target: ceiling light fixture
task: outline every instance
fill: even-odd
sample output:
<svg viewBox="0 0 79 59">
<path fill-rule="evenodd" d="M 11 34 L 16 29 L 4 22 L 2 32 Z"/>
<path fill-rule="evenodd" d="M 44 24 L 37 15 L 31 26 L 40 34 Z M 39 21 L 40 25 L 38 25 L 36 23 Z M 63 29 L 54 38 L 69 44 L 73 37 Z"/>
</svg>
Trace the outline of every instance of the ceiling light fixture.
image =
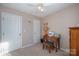
<svg viewBox="0 0 79 59">
<path fill-rule="evenodd" d="M 43 4 L 39 4 L 38 7 L 38 11 L 39 9 L 42 13 L 44 11 L 44 7 Z"/>
</svg>

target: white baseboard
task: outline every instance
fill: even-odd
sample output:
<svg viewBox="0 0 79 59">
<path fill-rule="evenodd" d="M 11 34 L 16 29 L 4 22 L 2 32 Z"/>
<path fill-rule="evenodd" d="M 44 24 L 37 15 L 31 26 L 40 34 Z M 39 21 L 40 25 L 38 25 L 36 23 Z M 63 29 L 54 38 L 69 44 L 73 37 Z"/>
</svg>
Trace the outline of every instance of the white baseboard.
<svg viewBox="0 0 79 59">
<path fill-rule="evenodd" d="M 24 46 L 21 48 L 29 47 L 35 44 L 29 44 Z"/>
<path fill-rule="evenodd" d="M 29 47 L 34 45 L 38 43 L 40 42 L 38 42 L 36 43 L 32 43 L 24 46 L 21 48 Z"/>
<path fill-rule="evenodd" d="M 9 52 L 3 52 L 5 53 L 0 53 L 0 56 L 3 56 Z"/>
<path fill-rule="evenodd" d="M 8 53 L 15 50 L 20 49 L 18 48 L 17 48 L 13 50 L 10 50 L 0 53 L 0 56 L 3 56 Z"/>
<path fill-rule="evenodd" d="M 69 53 L 69 49 L 66 49 L 61 48 L 59 49 L 66 52 Z"/>
</svg>

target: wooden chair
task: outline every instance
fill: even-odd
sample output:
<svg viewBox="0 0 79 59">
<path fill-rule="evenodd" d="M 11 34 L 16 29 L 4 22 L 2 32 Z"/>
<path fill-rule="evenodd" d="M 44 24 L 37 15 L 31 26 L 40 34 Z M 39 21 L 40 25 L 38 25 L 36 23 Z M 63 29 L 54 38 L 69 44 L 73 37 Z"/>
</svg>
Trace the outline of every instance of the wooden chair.
<svg viewBox="0 0 79 59">
<path fill-rule="evenodd" d="M 60 38 L 59 38 L 55 36 L 49 36 L 49 38 L 52 42 L 53 40 L 54 46 L 54 47 L 56 50 L 57 53 L 58 49 L 60 49 Z"/>
<path fill-rule="evenodd" d="M 50 54 L 53 47 L 53 43 L 48 40 L 49 36 L 48 35 L 44 35 L 43 38 L 43 49 L 46 48 L 50 51 L 49 52 Z"/>
<path fill-rule="evenodd" d="M 60 49 L 60 45 L 59 38 L 55 36 L 51 36 L 45 35 L 43 37 L 43 49 L 46 47 L 49 51 L 50 54 L 53 47 L 54 48 L 55 47 L 56 49 L 56 53 L 58 48 Z M 50 44 L 49 45 L 49 43 L 50 43 Z M 55 46 L 54 45 L 55 43 Z"/>
</svg>

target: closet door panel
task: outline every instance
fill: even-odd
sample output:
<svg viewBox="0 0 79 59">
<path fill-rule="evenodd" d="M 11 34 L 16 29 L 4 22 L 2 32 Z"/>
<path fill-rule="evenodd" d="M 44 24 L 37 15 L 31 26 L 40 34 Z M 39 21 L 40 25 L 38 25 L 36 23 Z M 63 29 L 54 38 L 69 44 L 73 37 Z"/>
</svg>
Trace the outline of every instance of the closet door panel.
<svg viewBox="0 0 79 59">
<path fill-rule="evenodd" d="M 36 43 L 40 42 L 40 21 L 38 20 L 33 20 L 33 37 L 34 43 Z"/>
<path fill-rule="evenodd" d="M 14 50 L 21 47 L 21 17 L 13 14 L 7 13 L 2 13 L 2 44 L 5 45 L 1 48 L 3 48 L 3 52 L 10 51 Z"/>
</svg>

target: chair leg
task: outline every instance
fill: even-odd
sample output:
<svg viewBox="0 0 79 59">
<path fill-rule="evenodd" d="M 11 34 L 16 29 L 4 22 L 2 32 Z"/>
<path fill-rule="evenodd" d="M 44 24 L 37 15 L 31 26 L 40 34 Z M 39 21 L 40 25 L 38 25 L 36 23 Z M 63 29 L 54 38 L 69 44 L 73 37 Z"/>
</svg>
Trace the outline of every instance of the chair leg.
<svg viewBox="0 0 79 59">
<path fill-rule="evenodd" d="M 44 42 L 43 44 L 43 50 L 44 48 Z"/>
<path fill-rule="evenodd" d="M 49 53 L 51 53 L 51 47 L 49 45 L 48 50 L 49 48 Z"/>
</svg>

